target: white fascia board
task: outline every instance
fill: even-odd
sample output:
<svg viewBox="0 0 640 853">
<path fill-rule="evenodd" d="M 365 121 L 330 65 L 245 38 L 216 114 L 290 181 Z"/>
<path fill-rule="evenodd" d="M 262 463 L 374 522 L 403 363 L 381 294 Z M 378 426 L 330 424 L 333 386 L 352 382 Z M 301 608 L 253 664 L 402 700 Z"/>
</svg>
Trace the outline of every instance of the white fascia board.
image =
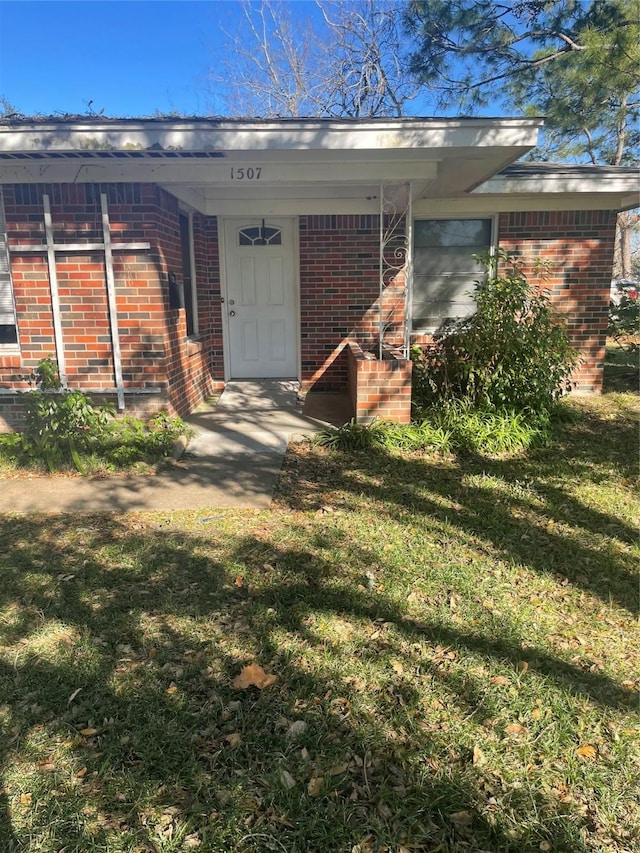
<svg viewBox="0 0 640 853">
<path fill-rule="evenodd" d="M 640 206 L 640 200 L 637 194 L 585 193 L 575 194 L 546 194 L 542 191 L 531 195 L 470 195 L 464 198 L 446 199 L 421 199 L 415 202 L 413 208 L 415 217 L 437 218 L 439 216 L 459 215 L 460 217 L 515 212 L 602 210 L 624 210 Z"/>
<path fill-rule="evenodd" d="M 48 151 L 143 150 L 153 148 L 161 150 L 186 151 L 334 150 L 349 149 L 387 150 L 392 149 L 520 146 L 528 149 L 535 146 L 542 120 L 521 118 L 493 119 L 486 118 L 466 120 L 450 119 L 428 121 L 420 120 L 402 120 L 379 122 L 299 121 L 278 123 L 184 122 L 151 122 L 65 123 L 45 122 L 41 124 L 0 126 L 0 150 L 8 152 L 44 152 Z"/>
<path fill-rule="evenodd" d="M 257 156 L 251 165 L 244 162 L 240 165 L 225 158 L 205 160 L 136 160 L 82 161 L 76 160 L 0 161 L 0 183 L 58 182 L 62 183 L 89 182 L 139 182 L 234 186 L 295 185 L 334 182 L 432 180 L 437 176 L 438 160 L 430 159 L 386 162 L 382 163 L 371 160 L 342 163 L 337 155 L 333 162 L 288 163 L 285 158 L 264 162 Z"/>
<path fill-rule="evenodd" d="M 511 195 L 515 194 L 528 195 L 533 193 L 554 194 L 615 194 L 626 195 L 635 192 L 640 204 L 640 170 L 636 175 L 622 174 L 618 175 L 602 174 L 587 175 L 583 172 L 575 175 L 558 173 L 552 176 L 542 174 L 535 176 L 520 177 L 496 176 L 486 181 L 473 190 L 474 195 Z"/>
</svg>

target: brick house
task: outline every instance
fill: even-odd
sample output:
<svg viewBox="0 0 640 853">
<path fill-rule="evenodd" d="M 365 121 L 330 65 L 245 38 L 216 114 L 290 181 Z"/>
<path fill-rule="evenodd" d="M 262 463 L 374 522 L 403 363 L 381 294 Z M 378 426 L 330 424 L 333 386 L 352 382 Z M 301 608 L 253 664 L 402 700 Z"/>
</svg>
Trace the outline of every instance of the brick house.
<svg viewBox="0 0 640 853">
<path fill-rule="evenodd" d="M 360 421 L 377 415 L 407 420 L 411 370 L 404 357 L 411 342 L 432 334 L 446 320 L 472 310 L 468 292 L 480 273 L 471 255 L 498 245 L 521 256 L 529 266 L 539 257 L 550 263 L 551 277 L 546 281 L 584 358 L 575 378 L 579 389 L 596 393 L 601 386 L 616 212 L 638 205 L 638 173 L 629 169 L 514 163 L 535 145 L 541 119 L 267 120 L 157 119 L 131 120 L 85 117 L 65 119 L 0 119 L 0 431 L 20 423 L 21 393 L 29 388 L 29 375 L 42 357 L 56 356 L 63 384 L 115 400 L 120 410 L 149 413 L 162 408 L 185 415 L 230 379 L 277 378 L 298 380 L 302 391 L 347 388 Z"/>
</svg>

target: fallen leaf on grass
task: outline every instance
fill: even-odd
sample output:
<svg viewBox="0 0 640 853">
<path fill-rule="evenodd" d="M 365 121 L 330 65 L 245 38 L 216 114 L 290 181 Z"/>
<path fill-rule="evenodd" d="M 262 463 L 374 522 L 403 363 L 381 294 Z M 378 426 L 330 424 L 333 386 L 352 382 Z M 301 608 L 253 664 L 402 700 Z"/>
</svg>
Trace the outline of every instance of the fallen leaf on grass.
<svg viewBox="0 0 640 853">
<path fill-rule="evenodd" d="M 473 815 L 468 810 L 463 810 L 449 815 L 449 819 L 458 827 L 466 828 L 470 827 L 473 821 Z"/>
<path fill-rule="evenodd" d="M 509 679 L 503 676 L 495 676 L 490 679 L 490 683 L 497 686 L 503 686 L 509 684 Z"/>
<path fill-rule="evenodd" d="M 529 663 L 523 660 L 518 662 L 517 667 L 518 671 L 523 674 L 527 672 L 529 668 Z"/>
<path fill-rule="evenodd" d="M 85 766 L 75 773 L 76 778 L 84 778 L 88 772 L 88 768 Z"/>
<path fill-rule="evenodd" d="M 240 744 L 241 740 L 241 736 L 239 732 L 235 732 L 224 736 L 223 740 L 227 741 L 232 748 L 236 748 Z"/>
<path fill-rule="evenodd" d="M 262 667 L 257 664 L 250 664 L 242 668 L 240 674 L 233 679 L 232 684 L 233 688 L 238 689 L 246 689 L 251 686 L 254 686 L 263 689 L 270 686 L 277 680 L 277 676 L 273 674 L 267 675 Z"/>
<path fill-rule="evenodd" d="M 482 750 L 477 746 L 475 746 L 473 752 L 473 764 L 480 767 L 486 764 L 486 758 Z"/>
<path fill-rule="evenodd" d="M 81 730 L 80 730 L 79 734 L 83 736 L 84 737 L 91 737 L 97 734 L 97 729 L 90 727 L 88 727 Z"/>
<path fill-rule="evenodd" d="M 292 737 L 297 737 L 301 735 L 306 731 L 307 727 L 307 723 L 302 720 L 295 720 L 289 727 L 287 731 L 287 736 Z"/>
<path fill-rule="evenodd" d="M 329 771 L 329 776 L 335 776 L 340 775 L 344 773 L 348 770 L 349 766 L 349 762 L 345 762 L 340 764 L 334 765 Z"/>
<path fill-rule="evenodd" d="M 526 733 L 527 729 L 522 725 L 518 723 L 513 723 L 506 726 L 506 731 L 511 734 L 521 735 Z"/>
<path fill-rule="evenodd" d="M 83 688 L 81 687 L 77 689 L 69 696 L 68 701 L 69 706 L 73 701 L 76 698 Z"/>
<path fill-rule="evenodd" d="M 24 793 L 20 795 L 20 804 L 24 806 L 28 806 L 31 804 L 32 798 L 32 793 Z"/>
<path fill-rule="evenodd" d="M 177 685 L 176 684 L 172 682 L 166 690 L 166 693 L 171 695 L 176 693 L 178 689 Z"/>
<path fill-rule="evenodd" d="M 281 777 L 284 785 L 287 789 L 291 789 L 296 786 L 296 781 L 292 775 L 286 770 L 281 770 Z"/>
<path fill-rule="evenodd" d="M 312 777 L 308 783 L 307 789 L 309 796 L 316 797 L 320 796 L 323 790 L 324 784 L 324 779 L 321 777 Z"/>
<path fill-rule="evenodd" d="M 587 744 L 582 746 L 577 749 L 577 754 L 582 757 L 591 760 L 596 758 L 597 754 L 597 750 L 593 745 Z"/>
</svg>

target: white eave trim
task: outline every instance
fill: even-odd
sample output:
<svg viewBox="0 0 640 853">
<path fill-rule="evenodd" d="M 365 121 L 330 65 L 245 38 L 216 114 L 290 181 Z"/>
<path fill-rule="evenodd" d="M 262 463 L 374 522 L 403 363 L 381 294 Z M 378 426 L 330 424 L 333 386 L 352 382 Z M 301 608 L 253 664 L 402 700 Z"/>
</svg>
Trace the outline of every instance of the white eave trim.
<svg viewBox="0 0 640 853">
<path fill-rule="evenodd" d="M 473 190 L 473 194 L 511 195 L 515 194 L 530 195 L 534 193 L 555 194 L 611 193 L 624 195 L 635 192 L 640 205 L 640 170 L 636 175 L 622 174 L 618 175 L 604 174 L 587 175 L 583 173 L 572 175 L 559 173 L 553 177 L 542 174 L 523 177 L 513 177 L 497 175 L 481 184 Z"/>
<path fill-rule="evenodd" d="M 48 123 L 25 125 L 0 125 L 0 150 L 6 152 L 125 150 L 221 151 L 366 149 L 371 150 L 472 147 L 523 147 L 527 149 L 535 146 L 542 119 L 484 119 L 419 120 L 413 119 L 378 122 L 340 121 L 226 122 L 162 122 Z"/>
</svg>

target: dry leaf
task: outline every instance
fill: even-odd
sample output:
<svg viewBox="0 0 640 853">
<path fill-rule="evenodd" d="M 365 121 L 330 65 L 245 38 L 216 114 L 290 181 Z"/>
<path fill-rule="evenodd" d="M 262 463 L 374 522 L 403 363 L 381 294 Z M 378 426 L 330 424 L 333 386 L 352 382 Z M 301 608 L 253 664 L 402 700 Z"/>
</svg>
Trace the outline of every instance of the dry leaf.
<svg viewBox="0 0 640 853">
<path fill-rule="evenodd" d="M 527 730 L 524 726 L 518 723 L 514 723 L 507 725 L 506 730 L 509 733 L 519 735 L 525 734 Z"/>
<path fill-rule="evenodd" d="M 83 688 L 81 687 L 80 687 L 73 692 L 68 699 L 68 704 L 71 704 L 75 698 L 76 698 Z"/>
<path fill-rule="evenodd" d="M 483 766 L 486 762 L 486 758 L 482 750 L 477 746 L 475 746 L 473 752 L 473 764 L 477 766 Z"/>
<path fill-rule="evenodd" d="M 532 719 L 536 721 L 541 719 L 542 715 L 542 712 L 540 708 L 536 708 L 532 711 L 531 715 Z"/>
<path fill-rule="evenodd" d="M 48 759 L 38 761 L 38 770 L 45 772 L 52 772 L 56 769 L 54 764 Z"/>
<path fill-rule="evenodd" d="M 246 689 L 251 686 L 254 686 L 263 689 L 270 686 L 276 681 L 277 677 L 272 674 L 267 675 L 261 666 L 257 664 L 251 664 L 242 668 L 241 672 L 232 682 L 232 686 L 236 689 Z"/>
<path fill-rule="evenodd" d="M 243 575 L 239 574 L 240 575 L 237 575 L 233 584 L 237 587 L 243 587 L 245 583 L 245 579 Z"/>
<path fill-rule="evenodd" d="M 20 795 L 20 804 L 24 806 L 27 806 L 31 804 L 32 798 L 32 793 L 24 793 Z"/>
<path fill-rule="evenodd" d="M 510 684 L 509 679 L 503 676 L 495 676 L 490 679 L 490 683 L 499 686 Z"/>
<path fill-rule="evenodd" d="M 577 754 L 584 758 L 591 760 L 597 757 L 597 750 L 593 745 L 587 744 L 582 746 L 577 749 Z"/>
<path fill-rule="evenodd" d="M 340 764 L 334 765 L 329 771 L 329 776 L 335 776 L 340 775 L 344 773 L 348 770 L 349 766 L 349 762 L 345 762 Z"/>
<path fill-rule="evenodd" d="M 468 827 L 472 824 L 473 820 L 473 815 L 468 811 L 464 810 L 449 815 L 449 819 L 457 825 L 461 827 Z"/>
<path fill-rule="evenodd" d="M 324 779 L 321 777 L 312 777 L 308 783 L 307 789 L 309 796 L 313 797 L 317 797 L 321 795 L 324 787 Z"/>
<path fill-rule="evenodd" d="M 89 727 L 80 730 L 79 734 L 85 737 L 91 737 L 97 734 L 97 729 Z"/>
<path fill-rule="evenodd" d="M 287 736 L 292 737 L 297 737 L 301 735 L 306 731 L 307 727 L 307 723 L 302 720 L 295 720 L 289 727 L 287 731 Z"/>
<path fill-rule="evenodd" d="M 542 841 L 539 846 L 540 851 L 543 851 L 543 853 L 547 853 L 552 850 L 552 848 L 551 844 L 547 841 Z"/>
<path fill-rule="evenodd" d="M 177 685 L 173 682 L 171 682 L 171 683 L 167 689 L 166 688 L 166 693 L 171 695 L 176 693 L 178 689 Z"/>
<path fill-rule="evenodd" d="M 296 786 L 296 781 L 292 775 L 286 770 L 281 770 L 281 776 L 283 783 L 287 789 L 291 789 Z"/>
<path fill-rule="evenodd" d="M 238 747 L 241 741 L 241 736 L 239 732 L 236 732 L 225 735 L 223 739 L 227 741 L 232 748 Z"/>
<path fill-rule="evenodd" d="M 148 658 L 151 660 L 156 659 L 157 655 L 157 650 L 155 647 L 151 647 L 148 651 Z"/>
<path fill-rule="evenodd" d="M 518 662 L 517 667 L 518 671 L 523 674 L 527 672 L 529 668 L 529 664 L 528 662 L 523 660 Z"/>
<path fill-rule="evenodd" d="M 76 774 L 76 778 L 84 778 L 88 772 L 88 768 L 85 766 L 79 770 Z"/>
</svg>

